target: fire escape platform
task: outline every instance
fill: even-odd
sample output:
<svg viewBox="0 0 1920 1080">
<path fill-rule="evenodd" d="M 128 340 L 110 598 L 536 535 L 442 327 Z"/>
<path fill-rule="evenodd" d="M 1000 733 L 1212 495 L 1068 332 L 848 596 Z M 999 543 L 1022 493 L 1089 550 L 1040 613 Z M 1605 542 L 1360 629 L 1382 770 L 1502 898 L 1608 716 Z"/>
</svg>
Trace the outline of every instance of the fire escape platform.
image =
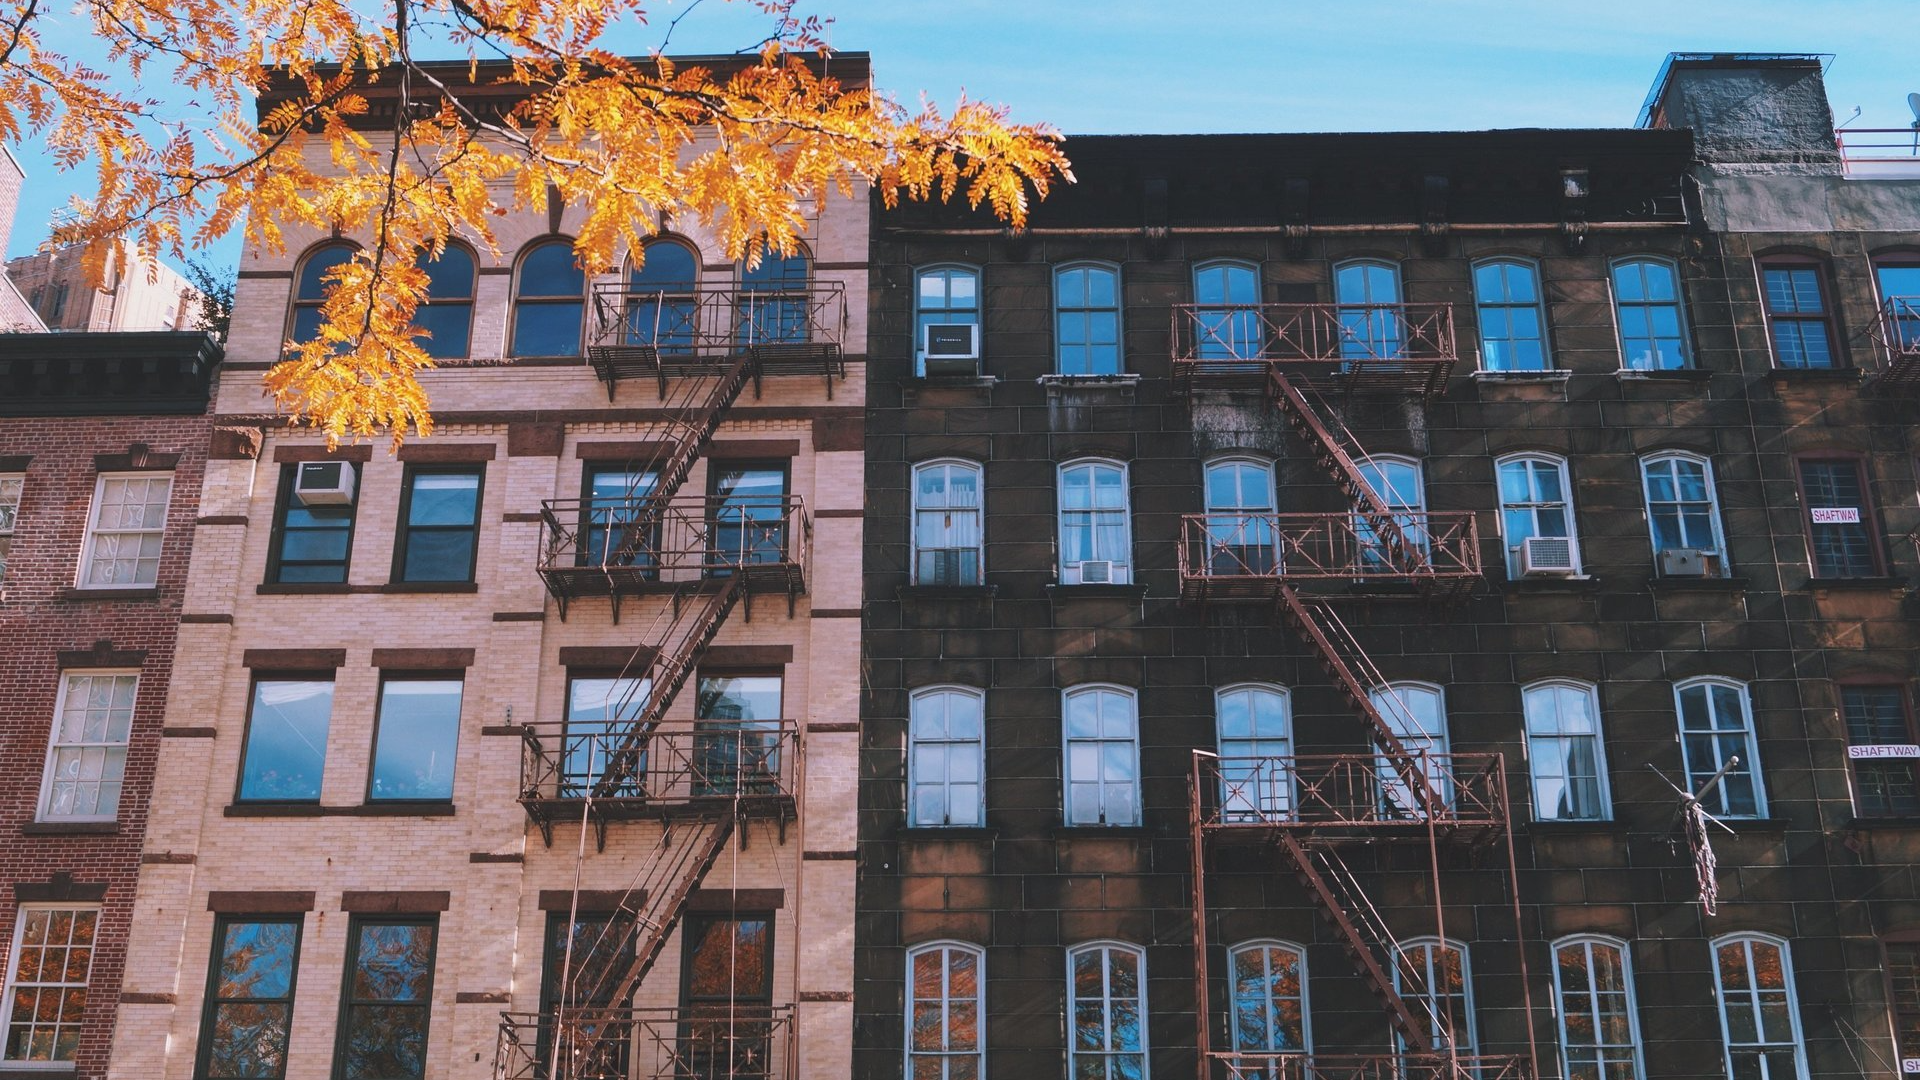
<svg viewBox="0 0 1920 1080">
<path fill-rule="evenodd" d="M 664 397 L 668 380 L 723 376 L 743 360 L 750 362 L 754 377 L 800 375 L 824 376 L 831 396 L 832 380 L 846 375 L 845 356 L 850 329 L 844 285 L 838 282 L 735 288 L 695 287 L 643 290 L 619 281 L 596 286 L 587 359 L 597 378 L 607 385 L 610 401 L 619 382 L 638 379 L 656 379 Z"/>
<path fill-rule="evenodd" d="M 1205 1055 L 1213 1066 L 1201 1075 L 1222 1080 L 1532 1080 L 1535 1074 L 1527 1057 L 1520 1055 L 1449 1056 L 1437 1054 L 1333 1055 L 1334 1054 L 1214 1052 Z"/>
<path fill-rule="evenodd" d="M 547 500 L 542 506 L 543 541 L 537 569 L 549 594 L 563 603 L 576 598 L 687 594 L 719 590 L 735 578 L 747 594 L 780 593 L 792 598 L 806 592 L 811 520 L 800 497 L 681 497 L 654 499 L 642 496 L 615 500 Z"/>
<path fill-rule="evenodd" d="M 637 733 L 629 723 L 602 721 L 533 723 L 522 728 L 522 779 L 519 799 L 535 824 L 580 820 L 584 812 L 602 821 L 664 820 L 721 816 L 786 821 L 796 816 L 799 739 L 796 721 L 770 722 L 714 721 L 692 726 L 662 725 Z M 611 780 L 605 774 L 606 764 L 622 753 L 633 765 Z"/>
<path fill-rule="evenodd" d="M 1188 602 L 1275 602 L 1285 587 L 1327 596 L 1411 597 L 1448 600 L 1470 593 L 1481 579 L 1477 526 L 1474 514 L 1397 511 L 1391 515 L 1403 538 L 1419 551 L 1421 558 L 1409 567 L 1358 513 L 1251 513 L 1229 512 L 1183 515 L 1179 551 L 1180 597 Z"/>
<path fill-rule="evenodd" d="M 1870 385 L 1874 393 L 1897 397 L 1920 397 L 1920 297 L 1891 297 L 1883 305 L 1874 335 L 1886 352 L 1882 366 L 1871 378 Z"/>
<path fill-rule="evenodd" d="M 1266 392 L 1272 375 L 1279 374 L 1303 390 L 1329 397 L 1406 397 L 1426 399 L 1443 392 L 1457 360 L 1451 304 L 1250 304 L 1246 305 L 1176 305 L 1173 311 L 1172 385 L 1176 392 Z"/>
</svg>

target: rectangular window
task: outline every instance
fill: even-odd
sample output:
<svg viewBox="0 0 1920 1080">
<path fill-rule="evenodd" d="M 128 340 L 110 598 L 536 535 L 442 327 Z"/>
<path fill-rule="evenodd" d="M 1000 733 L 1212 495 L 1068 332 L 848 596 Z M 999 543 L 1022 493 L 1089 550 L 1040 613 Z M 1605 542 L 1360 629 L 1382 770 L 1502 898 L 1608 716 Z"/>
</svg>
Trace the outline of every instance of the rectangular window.
<svg viewBox="0 0 1920 1080">
<path fill-rule="evenodd" d="M 1862 817 L 1895 817 L 1920 816 L 1920 781 L 1915 768 L 1920 765 L 1920 749 L 1912 729 L 1907 696 L 1903 687 L 1895 686 L 1846 686 L 1841 688 L 1842 711 L 1847 730 L 1849 762 L 1853 773 L 1853 798 L 1855 814 Z"/>
<path fill-rule="evenodd" d="M 1905 1076 L 1920 1071 L 1920 941 L 1888 942 L 1885 947 L 1897 1054 L 1901 1064 L 1900 1073 Z"/>
<path fill-rule="evenodd" d="M 782 679 L 778 676 L 700 676 L 695 714 L 693 795 L 767 795 L 781 792 L 781 745 Z"/>
<path fill-rule="evenodd" d="M 242 755 L 241 775 L 237 797 L 241 802 L 318 802 L 321 796 L 327 739 L 334 688 L 332 679 L 260 679 L 254 685 Z"/>
<path fill-rule="evenodd" d="M 358 498 L 353 464 L 345 462 L 288 463 L 281 468 L 280 490 L 271 543 L 268 581 L 275 583 L 345 583 Z M 319 491 L 328 471 L 336 482 Z M 314 487 L 314 492 L 304 494 L 294 489 L 303 486 Z M 308 485 L 299 484 L 304 469 Z"/>
<path fill-rule="evenodd" d="M 400 510 L 401 528 L 395 562 L 395 580 L 402 582 L 467 582 L 474 581 L 482 471 L 475 467 L 443 468 L 408 468 Z"/>
<path fill-rule="evenodd" d="M 776 564 L 786 559 L 787 468 L 783 466 L 714 465 L 710 470 L 711 553 L 708 558 L 714 573 L 727 573 L 729 567 Z"/>
<path fill-rule="evenodd" d="M 1849 458 L 1800 460 L 1799 477 L 1806 510 L 1812 569 L 1815 578 L 1849 578 L 1877 576 L 1880 572 L 1880 552 L 1869 527 L 1872 509 L 1860 460 Z"/>
<path fill-rule="evenodd" d="M 138 684 L 138 673 L 78 672 L 64 675 L 51 731 L 39 815 L 42 821 L 114 821 L 122 788 L 130 730 Z"/>
<path fill-rule="evenodd" d="M 389 677 L 382 681 L 368 800 L 372 802 L 392 800 L 451 801 L 463 687 L 460 678 Z"/>
<path fill-rule="evenodd" d="M 1805 1076 L 1796 1003 L 1786 943 L 1756 936 L 1724 938 L 1714 942 L 1715 966 L 1726 1042 L 1725 1047 L 1728 1076 L 1741 1080 L 1801 1080 Z"/>
<path fill-rule="evenodd" d="M 223 916 L 216 918 L 213 952 L 206 1002 L 203 1012 L 198 1080 L 275 1080 L 285 1075 L 303 916 Z"/>
<path fill-rule="evenodd" d="M 982 807 L 983 758 L 982 700 L 978 692 L 956 688 L 923 691 L 913 697 L 910 709 L 910 823 L 915 827 L 976 826 L 983 824 Z"/>
<path fill-rule="evenodd" d="M 1065 375 L 1112 375 L 1121 372 L 1119 273 L 1103 266 L 1081 265 L 1061 268 L 1055 274 L 1055 316 L 1057 373 Z"/>
<path fill-rule="evenodd" d="M 355 916 L 350 924 L 346 974 L 336 1048 L 335 1074 L 341 1080 L 419 1080 L 425 1073 L 437 926 L 437 918 L 364 918 Z"/>
<path fill-rule="evenodd" d="M 642 501 L 650 494 L 657 479 L 657 473 L 614 464 L 588 462 L 583 469 L 583 497 L 576 565 L 584 566 L 645 567 L 650 580 L 657 576 L 661 531 L 660 514 L 647 515 L 652 519 L 642 524 Z"/>
<path fill-rule="evenodd" d="M 81 588 L 119 588 L 153 586 L 156 582 L 172 481 L 171 473 L 102 474 L 97 481 L 79 581 Z"/>
<path fill-rule="evenodd" d="M 1089 461 L 1062 466 L 1059 476 L 1059 514 L 1060 584 L 1127 584 L 1131 582 L 1131 545 L 1129 495 L 1126 469 L 1115 462 Z"/>
<path fill-rule="evenodd" d="M 981 469 L 972 463 L 950 461 L 921 464 L 915 468 L 913 545 L 914 549 L 914 584 L 937 586 L 977 586 L 982 582 Z"/>
<path fill-rule="evenodd" d="M 1065 697 L 1066 789 L 1066 820 L 1069 825 L 1133 826 L 1140 823 L 1138 737 L 1135 701 L 1131 694 L 1115 688 L 1095 687 L 1069 691 Z"/>
<path fill-rule="evenodd" d="M 725 916 L 688 914 L 683 932 L 681 1049 L 684 1071 L 675 1075 L 711 1080 L 761 1080 L 772 1075 L 773 1030 L 772 996 L 774 929 L 771 914 L 743 913 Z"/>
<path fill-rule="evenodd" d="M 1532 264 L 1511 260 L 1496 260 L 1474 266 L 1473 275 L 1484 371 L 1544 371 L 1549 366 L 1537 269 Z"/>
<path fill-rule="evenodd" d="M 615 1002 L 614 996 L 635 959 L 636 925 L 631 914 L 581 912 L 571 922 L 566 911 L 549 912 L 542 982 L 539 1079 L 546 1077 L 555 1033 L 551 1019 L 563 1009 L 626 1007 L 631 1000 Z M 601 1025 L 569 1026 L 559 1049 L 560 1060 L 567 1063 L 569 1076 L 623 1078 L 629 1075 L 630 1041 Z"/>
<path fill-rule="evenodd" d="M 24 484 L 24 476 L 20 474 L 0 474 L 0 580 L 4 580 L 12 540 L 17 524 L 18 509 L 21 501 Z"/>
<path fill-rule="evenodd" d="M 5 1012 L 5 1042 L 0 1061 L 47 1065 L 74 1061 L 88 999 L 88 985 L 99 913 L 96 907 L 23 906 L 18 913 L 8 964 L 4 998 L 0 1003 Z"/>
<path fill-rule="evenodd" d="M 1823 273 L 1820 267 L 1810 264 L 1778 264 L 1761 266 L 1763 301 L 1777 366 L 1789 369 L 1829 369 L 1840 366 L 1834 349 L 1828 306 L 1824 296 Z"/>
<path fill-rule="evenodd" d="M 1603 746 L 1596 690 L 1587 684 L 1544 683 L 1523 690 L 1523 705 L 1528 736 L 1528 757 L 1533 786 L 1534 810 L 1536 820 L 1604 820 L 1609 816 Z"/>
<path fill-rule="evenodd" d="M 646 757 L 643 751 L 634 763 L 632 774 L 619 779 L 612 787 L 595 791 L 596 785 L 601 783 L 614 756 L 621 750 L 647 702 L 652 680 L 624 677 L 569 674 L 567 711 L 562 736 L 562 759 L 558 798 L 581 798 L 592 792 L 601 797 L 632 797 L 640 795 L 645 778 Z"/>
</svg>

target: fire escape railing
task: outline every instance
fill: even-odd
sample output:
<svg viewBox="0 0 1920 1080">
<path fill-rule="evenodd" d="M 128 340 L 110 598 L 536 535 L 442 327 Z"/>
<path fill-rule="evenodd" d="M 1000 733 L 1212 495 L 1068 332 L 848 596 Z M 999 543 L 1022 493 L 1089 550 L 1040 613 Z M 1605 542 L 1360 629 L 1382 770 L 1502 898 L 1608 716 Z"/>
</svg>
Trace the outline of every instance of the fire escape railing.
<svg viewBox="0 0 1920 1080">
<path fill-rule="evenodd" d="M 1409 1053 L 1396 1055 L 1328 1055 L 1301 1053 L 1262 1053 L 1240 1052 L 1212 1055 L 1212 1070 L 1205 1074 L 1213 1080 L 1455 1080 L 1463 1074 L 1473 1080 L 1532 1080 L 1525 1059 L 1517 1057 Z"/>
<path fill-rule="evenodd" d="M 1905 395 L 1920 394 L 1920 297 L 1890 297 L 1884 302 L 1878 315 L 1874 333 L 1886 355 L 1880 370 L 1873 380 L 1879 392 Z"/>
<path fill-rule="evenodd" d="M 1250 305 L 1176 305 L 1173 310 L 1172 372 L 1176 386 L 1200 389 L 1259 389 L 1270 369 L 1277 369 L 1302 388 L 1347 394 L 1429 396 L 1441 391 L 1457 359 L 1452 304 L 1254 304 Z"/>
<path fill-rule="evenodd" d="M 793 1005 L 737 1005 L 713 1006 L 600 1008 L 575 1010 L 579 1022 L 609 1033 L 607 1040 L 595 1041 L 603 1060 L 583 1069 L 576 1064 L 586 1055 L 562 1042 L 560 1080 L 792 1080 Z M 547 1055 L 555 1018 L 550 1014 L 512 1012 L 503 1014 L 496 1051 L 495 1080 L 549 1080 Z M 606 1052 L 608 1043 L 619 1046 L 618 1054 Z"/>
<path fill-rule="evenodd" d="M 1180 526 L 1179 565 L 1182 595 L 1190 599 L 1272 599 L 1280 583 L 1333 582 L 1360 588 L 1412 587 L 1429 595 L 1473 588 L 1482 575 L 1476 518 L 1471 512 L 1442 513 L 1389 509 L 1400 543 L 1419 552 L 1417 562 L 1400 556 L 1368 519 L 1359 513 L 1252 513 L 1232 511 L 1184 515 Z"/>
<path fill-rule="evenodd" d="M 669 377 L 715 374 L 743 358 L 753 359 L 756 375 L 809 374 L 825 376 L 830 397 L 833 379 L 843 375 L 851 328 L 845 285 L 839 282 L 749 284 L 730 288 L 692 286 L 682 289 L 641 290 L 621 282 L 598 283 L 593 292 L 587 358 L 612 397 L 619 381 L 637 378 L 657 379 L 664 398 Z"/>
<path fill-rule="evenodd" d="M 805 592 L 812 522 L 799 496 L 700 496 L 660 497 L 644 495 L 620 499 L 559 499 L 541 503 L 542 540 L 536 567 L 548 590 L 561 604 L 563 617 L 570 599 L 591 596 L 614 597 L 616 622 L 621 596 L 682 591 L 701 582 L 738 577 L 749 593 L 784 592 L 790 600 Z"/>
<path fill-rule="evenodd" d="M 1424 830 L 1431 824 L 1446 830 L 1499 828 L 1504 822 L 1505 793 L 1500 754 L 1434 754 L 1414 751 L 1399 761 L 1380 754 L 1341 754 L 1250 757 L 1209 757 L 1196 763 L 1200 783 L 1218 796 L 1203 808 L 1200 825 L 1208 829 L 1318 831 L 1330 828 Z"/>
<path fill-rule="evenodd" d="M 642 730 L 626 721 L 561 721 L 526 724 L 522 729 L 521 801 L 539 809 L 543 819 L 579 818 L 582 801 L 592 795 L 596 813 L 620 817 L 672 817 L 736 803 L 741 814 L 789 818 L 795 810 L 799 733 L 795 721 L 709 721 L 691 727 L 662 725 Z M 624 756 L 631 762 L 609 774 L 609 768 Z"/>
</svg>

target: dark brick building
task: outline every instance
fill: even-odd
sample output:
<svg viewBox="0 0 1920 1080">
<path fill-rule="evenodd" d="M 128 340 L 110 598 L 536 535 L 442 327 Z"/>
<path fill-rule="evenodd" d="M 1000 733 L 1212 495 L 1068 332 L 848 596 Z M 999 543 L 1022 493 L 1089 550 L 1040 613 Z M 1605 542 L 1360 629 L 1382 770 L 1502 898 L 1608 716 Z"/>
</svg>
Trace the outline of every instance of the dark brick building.
<svg viewBox="0 0 1920 1080">
<path fill-rule="evenodd" d="M 1891 1077 L 1920 1052 L 1920 899 L 1911 871 L 1920 819 L 1912 714 L 1916 416 L 1908 366 L 1918 362 L 1920 175 L 1869 177 L 1840 159 L 1814 58 L 1675 57 L 1637 129 L 1406 134 L 1071 138 L 1078 183 L 1046 201 L 1020 236 L 950 207 L 878 210 L 872 239 L 856 1077 L 1482 1077 Z M 1712 812 L 1717 913 L 1706 913 L 1672 780 Z"/>
<path fill-rule="evenodd" d="M 219 346 L 199 333 L 43 334 L 0 337 L 0 934 L 6 959 L 0 1075 L 105 1076 L 139 863 L 209 438 L 209 388 Z"/>
</svg>

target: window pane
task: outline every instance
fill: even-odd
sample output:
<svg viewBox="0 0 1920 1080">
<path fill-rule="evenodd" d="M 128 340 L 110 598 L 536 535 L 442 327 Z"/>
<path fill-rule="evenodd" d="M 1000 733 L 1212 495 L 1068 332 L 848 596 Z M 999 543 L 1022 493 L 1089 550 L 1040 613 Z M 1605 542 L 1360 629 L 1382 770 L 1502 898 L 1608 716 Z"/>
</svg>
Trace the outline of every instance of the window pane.
<svg viewBox="0 0 1920 1080">
<path fill-rule="evenodd" d="M 311 253 L 302 265 L 296 296 L 300 301 L 318 301 L 322 299 L 327 285 L 326 276 L 328 272 L 352 259 L 356 250 L 351 244 L 333 244 L 321 248 Z M 306 340 L 296 335 L 295 341 Z"/>
<path fill-rule="evenodd" d="M 334 684 L 330 681 L 260 681 L 255 685 L 250 714 L 239 798 L 243 800 L 319 801 L 326 743 Z"/>
<path fill-rule="evenodd" d="M 416 474 L 410 478 L 412 494 L 409 506 L 408 524 L 413 525 L 436 525 L 440 524 L 471 525 L 476 519 L 479 476 L 475 473 L 459 474 Z"/>
<path fill-rule="evenodd" d="M 452 798 L 454 766 L 463 683 L 458 680 L 388 680 L 382 688 L 370 799 L 396 799 L 445 800 Z"/>
<path fill-rule="evenodd" d="M 51 733 L 43 802 L 39 814 L 44 819 L 113 819 L 120 796 L 138 675 L 68 675 L 64 683 L 59 712 Z"/>
<path fill-rule="evenodd" d="M 6 1000 L 0 1005 L 8 1014 L 0 1060 L 43 1063 L 74 1061 L 88 998 L 88 986 L 98 912 L 92 908 L 28 908 L 21 908 L 15 925 L 16 953 L 13 969 L 7 973 Z"/>
</svg>

